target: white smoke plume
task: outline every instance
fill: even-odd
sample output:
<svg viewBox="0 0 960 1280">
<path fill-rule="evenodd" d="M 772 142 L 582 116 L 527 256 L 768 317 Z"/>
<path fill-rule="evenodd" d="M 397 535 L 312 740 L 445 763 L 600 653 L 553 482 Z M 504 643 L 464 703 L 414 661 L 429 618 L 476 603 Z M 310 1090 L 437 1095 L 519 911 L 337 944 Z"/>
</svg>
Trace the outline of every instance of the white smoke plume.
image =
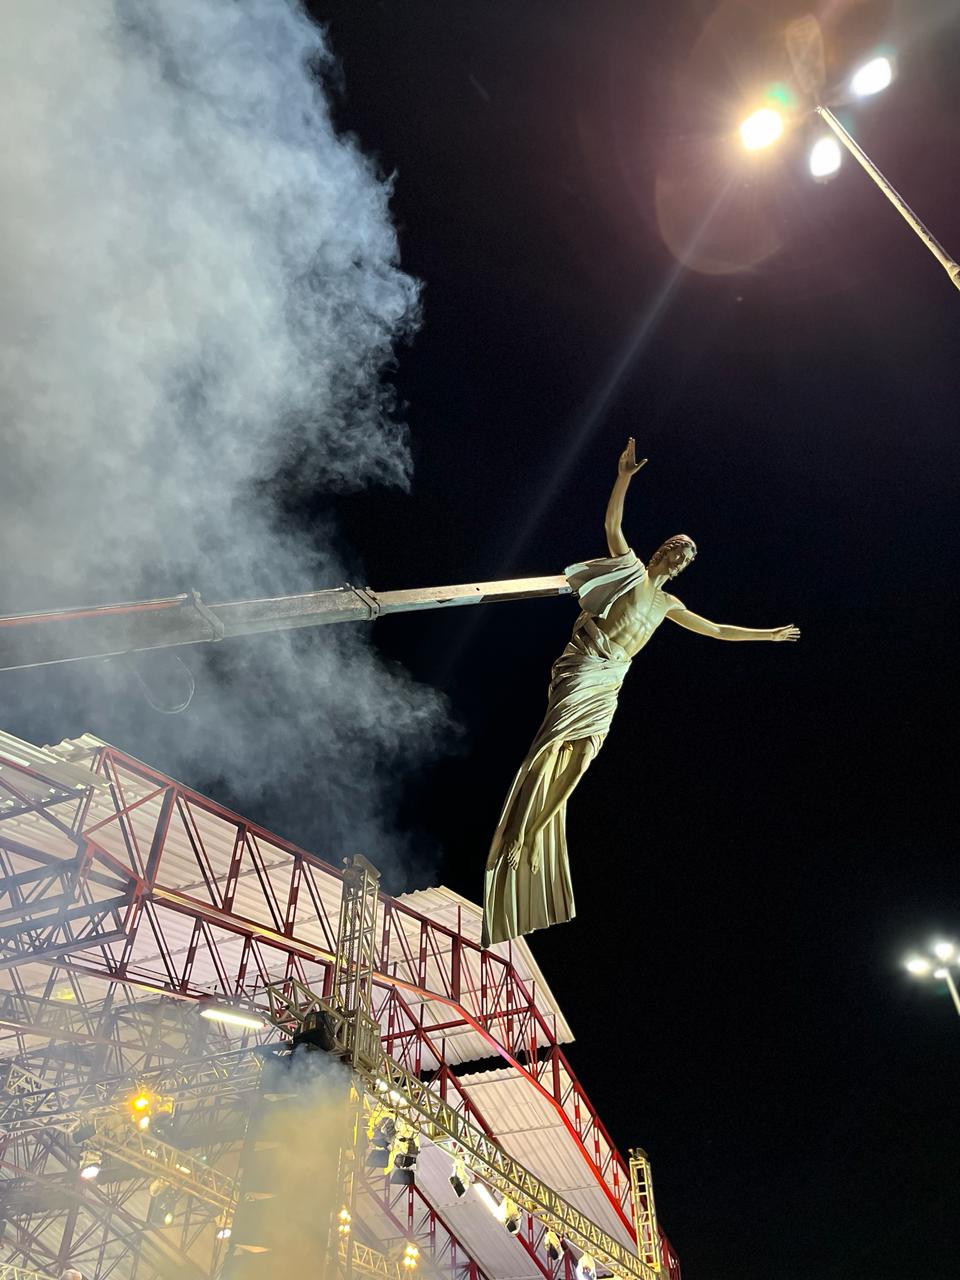
<svg viewBox="0 0 960 1280">
<path fill-rule="evenodd" d="M 209 601 L 335 586 L 349 576 L 321 501 L 309 530 L 288 511 L 307 496 L 410 481 L 407 436 L 385 381 L 398 343 L 418 324 L 418 285 L 399 268 L 388 184 L 353 141 L 335 132 L 322 83 L 335 69 L 322 32 L 289 0 L 7 0 L 0 53 L 6 135 L 0 149 L 0 541 L 0 612 L 10 612 L 165 595 L 197 586 Z M 0 707 L 6 729 L 55 739 L 87 729 L 198 786 L 223 780 L 248 813 L 264 795 L 275 814 L 281 801 L 288 834 L 315 840 L 330 857 L 359 848 L 375 859 L 393 848 L 390 812 L 406 766 L 428 756 L 447 726 L 442 699 L 379 662 L 362 629 L 341 627 L 184 651 L 198 688 L 193 705 L 179 717 L 150 710 L 128 665 L 116 663 L 0 677 Z M 182 666 L 162 655 L 142 667 L 148 683 L 168 683 L 175 703 L 188 680 Z"/>
</svg>

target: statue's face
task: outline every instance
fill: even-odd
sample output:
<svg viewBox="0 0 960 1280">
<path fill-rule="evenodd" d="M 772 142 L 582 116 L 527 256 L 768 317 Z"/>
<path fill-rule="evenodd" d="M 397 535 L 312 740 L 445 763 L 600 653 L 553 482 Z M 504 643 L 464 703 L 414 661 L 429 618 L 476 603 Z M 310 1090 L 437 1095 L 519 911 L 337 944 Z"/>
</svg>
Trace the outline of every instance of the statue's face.
<svg viewBox="0 0 960 1280">
<path fill-rule="evenodd" d="M 651 561 L 651 566 L 661 574 L 665 572 L 667 577 L 674 578 L 686 568 L 696 556 L 696 548 L 692 541 L 685 539 L 680 545 L 673 547 L 664 545 L 657 551 Z"/>
</svg>

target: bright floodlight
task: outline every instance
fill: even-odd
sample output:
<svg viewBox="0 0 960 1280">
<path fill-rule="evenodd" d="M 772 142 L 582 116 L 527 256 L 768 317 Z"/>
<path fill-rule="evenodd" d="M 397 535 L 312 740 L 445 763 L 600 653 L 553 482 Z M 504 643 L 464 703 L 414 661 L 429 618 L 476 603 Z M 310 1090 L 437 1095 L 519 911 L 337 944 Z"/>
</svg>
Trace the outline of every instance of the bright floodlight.
<svg viewBox="0 0 960 1280">
<path fill-rule="evenodd" d="M 809 171 L 813 177 L 820 180 L 828 178 L 837 172 L 840 168 L 842 156 L 840 145 L 832 135 L 828 135 L 819 138 L 811 149 L 809 157 Z"/>
<path fill-rule="evenodd" d="M 926 976 L 931 972 L 932 964 L 927 958 L 919 956 L 911 956 L 905 962 L 905 966 L 908 972 L 916 976 Z"/>
<path fill-rule="evenodd" d="M 220 1023 L 255 1030 L 262 1030 L 265 1024 L 263 1019 L 254 1014 L 248 1013 L 228 1006 L 208 1005 L 201 1010 L 201 1016 L 209 1020 Z"/>
<path fill-rule="evenodd" d="M 946 941 L 938 941 L 933 945 L 932 950 L 937 959 L 947 964 L 954 959 L 956 955 L 956 948 L 953 943 Z"/>
<path fill-rule="evenodd" d="M 476 1182 L 475 1187 L 476 1195 L 485 1205 L 491 1214 L 500 1221 L 503 1221 L 501 1205 L 494 1198 L 487 1187 L 482 1182 Z"/>
<path fill-rule="evenodd" d="M 771 145 L 781 136 L 784 126 L 783 118 L 780 113 L 771 108 L 760 108 L 742 122 L 739 130 L 742 143 L 745 149 L 752 151 L 762 149 Z"/>
<path fill-rule="evenodd" d="M 851 79 L 851 90 L 858 97 L 870 96 L 883 90 L 889 86 L 893 78 L 893 69 L 891 61 L 886 56 L 880 56 L 872 59 L 857 70 Z"/>
</svg>

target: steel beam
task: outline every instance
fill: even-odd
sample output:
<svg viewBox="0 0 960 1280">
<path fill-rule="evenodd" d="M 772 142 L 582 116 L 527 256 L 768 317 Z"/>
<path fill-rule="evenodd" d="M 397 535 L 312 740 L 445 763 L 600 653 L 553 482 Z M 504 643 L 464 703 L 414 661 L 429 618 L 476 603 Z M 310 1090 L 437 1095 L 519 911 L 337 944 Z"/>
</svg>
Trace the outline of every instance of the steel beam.
<svg viewBox="0 0 960 1280">
<path fill-rule="evenodd" d="M 347 585 L 298 595 L 207 605 L 196 590 L 169 598 L 0 617 L 0 670 L 20 669 L 147 650 L 220 641 L 230 637 L 355 621 L 369 621 L 390 614 L 486 603 L 553 597 L 569 594 L 569 587 L 563 575 L 380 592 Z"/>
</svg>

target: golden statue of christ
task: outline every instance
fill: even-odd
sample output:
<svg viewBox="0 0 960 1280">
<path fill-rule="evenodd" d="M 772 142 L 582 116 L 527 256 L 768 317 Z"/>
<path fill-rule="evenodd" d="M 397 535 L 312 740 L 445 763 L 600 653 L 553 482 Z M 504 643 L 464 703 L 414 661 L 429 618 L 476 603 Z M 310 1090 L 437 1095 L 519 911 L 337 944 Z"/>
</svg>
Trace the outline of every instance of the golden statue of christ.
<svg viewBox="0 0 960 1280">
<path fill-rule="evenodd" d="M 582 607 L 570 641 L 553 666 L 545 718 L 513 782 L 492 841 L 485 874 L 483 946 L 569 920 L 575 915 L 565 831 L 566 803 L 601 746 L 610 727 L 621 686 L 634 656 L 642 649 L 665 618 L 699 634 L 727 641 L 796 641 L 800 634 L 794 625 L 759 630 L 714 623 L 688 610 L 679 599 L 663 590 L 663 585 L 682 571 L 696 555 L 694 540 L 681 533 L 663 543 L 645 566 L 627 544 L 621 526 L 625 496 L 632 478 L 648 460 L 636 461 L 633 437 L 623 452 L 604 521 L 609 557 L 572 565 L 564 572 Z"/>
</svg>

